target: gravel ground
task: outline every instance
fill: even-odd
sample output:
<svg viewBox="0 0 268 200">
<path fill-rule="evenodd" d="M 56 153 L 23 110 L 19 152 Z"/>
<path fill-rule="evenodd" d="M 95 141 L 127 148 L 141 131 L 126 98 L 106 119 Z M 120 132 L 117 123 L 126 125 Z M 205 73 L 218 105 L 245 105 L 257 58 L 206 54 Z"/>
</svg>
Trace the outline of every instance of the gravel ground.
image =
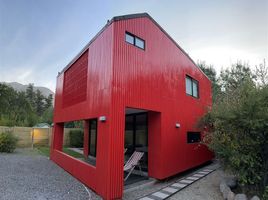
<svg viewBox="0 0 268 200">
<path fill-rule="evenodd" d="M 90 196 L 84 187 L 81 183 L 51 161 L 47 157 L 39 155 L 37 151 L 33 151 L 28 149 L 18 149 L 12 154 L 8 154 L 0 153 L 0 200 L 45 200 L 49 199 L 58 200 L 77 200 L 100 199 L 97 195 L 88 189 L 90 192 Z"/>
<path fill-rule="evenodd" d="M 8 154 L 0 153 L 0 200 L 52 200 L 89 200 L 87 199 L 97 200 L 102 199 L 87 187 L 89 194 L 80 182 L 51 161 L 46 157 L 39 154 L 36 150 L 24 149 L 18 149 L 12 154 Z M 224 173 L 220 170 L 216 170 L 207 176 L 192 184 L 186 188 L 169 198 L 171 200 L 221 200 L 223 199 L 219 190 L 219 182 Z M 196 170 L 200 170 L 202 167 L 181 174 L 161 182 L 153 179 L 136 184 L 136 186 L 126 187 L 124 193 L 123 199 L 129 200 L 136 199 L 158 190 L 191 173 Z M 218 164 L 211 164 L 209 168 L 217 168 Z"/>
<path fill-rule="evenodd" d="M 222 177 L 223 177 L 223 171 L 221 170 L 216 170 L 207 176 L 195 182 L 186 188 L 182 190 L 176 194 L 167 199 L 172 200 L 219 200 L 223 200 L 223 198 L 219 189 L 219 185 Z"/>
</svg>

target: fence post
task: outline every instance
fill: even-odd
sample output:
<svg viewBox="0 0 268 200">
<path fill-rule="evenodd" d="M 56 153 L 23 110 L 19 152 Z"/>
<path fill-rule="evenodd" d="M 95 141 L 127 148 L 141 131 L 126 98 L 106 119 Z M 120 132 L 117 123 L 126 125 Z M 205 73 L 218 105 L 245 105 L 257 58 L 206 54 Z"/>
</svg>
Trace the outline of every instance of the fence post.
<svg viewBox="0 0 268 200">
<path fill-rule="evenodd" d="M 34 147 L 34 129 L 33 127 L 31 131 L 32 141 L 32 150 Z"/>
</svg>

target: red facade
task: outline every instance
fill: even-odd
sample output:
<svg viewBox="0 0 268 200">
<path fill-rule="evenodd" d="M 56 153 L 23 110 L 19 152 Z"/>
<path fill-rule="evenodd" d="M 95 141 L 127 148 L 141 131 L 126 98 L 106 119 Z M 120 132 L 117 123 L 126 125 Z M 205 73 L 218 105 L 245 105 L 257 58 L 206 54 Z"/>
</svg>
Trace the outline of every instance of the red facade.
<svg viewBox="0 0 268 200">
<path fill-rule="evenodd" d="M 187 143 L 187 131 L 198 131 L 195 125 L 199 117 L 203 115 L 211 104 L 211 85 L 210 81 L 188 56 L 168 35 L 148 14 L 137 14 L 113 18 L 100 32 L 58 76 L 55 103 L 53 141 L 51 149 L 51 159 L 100 195 L 106 199 L 122 198 L 124 181 L 123 176 L 126 108 L 132 108 L 146 110 L 148 114 L 148 176 L 158 179 L 163 179 L 201 164 L 212 159 L 213 155 L 206 147 L 197 143 Z M 88 139 L 89 119 L 98 118 L 105 115 L 107 121 L 98 123 L 96 167 L 69 156 L 62 152 L 63 130 L 64 121 L 85 120 L 84 149 L 85 156 L 89 154 Z M 197 81 L 199 86 L 199 97 L 195 98 L 186 94 L 186 76 L 190 76 Z M 126 32 L 132 33 L 145 41 L 145 50 L 141 49 L 126 42 L 125 37 Z M 176 123 L 180 124 L 179 128 L 174 127 Z"/>
</svg>

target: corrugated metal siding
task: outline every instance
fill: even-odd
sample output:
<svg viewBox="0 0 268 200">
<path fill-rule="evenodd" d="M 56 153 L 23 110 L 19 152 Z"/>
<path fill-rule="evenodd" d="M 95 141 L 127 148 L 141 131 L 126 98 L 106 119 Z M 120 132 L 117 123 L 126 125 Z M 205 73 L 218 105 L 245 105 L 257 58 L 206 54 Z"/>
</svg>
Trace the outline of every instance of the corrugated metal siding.
<svg viewBox="0 0 268 200">
<path fill-rule="evenodd" d="M 64 73 L 63 95 L 63 107 L 67 107 L 81 102 L 86 100 L 87 94 L 87 80 L 88 60 L 88 49 L 86 52 L 82 54 L 80 58 L 66 71 Z"/>
<path fill-rule="evenodd" d="M 55 101 L 54 120 L 55 126 L 63 122 L 78 120 L 85 120 L 102 116 L 106 116 L 108 120 L 106 123 L 98 123 L 97 150 L 96 167 L 90 166 L 88 164 L 74 160 L 64 154 L 52 150 L 51 158 L 54 161 L 100 195 L 106 199 L 110 199 L 108 190 L 110 186 L 110 177 L 112 176 L 110 173 L 110 147 L 112 138 L 110 125 L 111 121 L 110 113 L 111 97 L 112 65 L 113 29 L 113 25 L 111 25 L 101 33 L 91 44 L 88 49 L 81 58 L 83 58 L 83 64 L 79 65 L 79 70 L 72 74 L 70 80 L 75 78 L 74 82 L 83 77 L 87 77 L 86 81 L 82 83 L 87 85 L 86 96 L 86 100 L 81 102 L 77 101 L 73 104 L 68 106 L 63 106 L 65 100 L 70 101 L 69 97 L 64 96 L 64 77 L 69 70 L 73 72 L 73 66 L 69 68 L 66 72 L 59 75 L 57 79 L 57 85 Z M 58 128 L 54 133 L 56 144 L 60 147 L 61 137 L 61 132 Z M 85 67 L 84 67 L 87 62 L 86 72 L 84 72 Z M 73 76 L 79 73 L 81 77 Z M 122 195 L 122 191 L 118 196 Z M 85 73 L 82 76 L 81 72 Z"/>
<path fill-rule="evenodd" d="M 92 188 L 105 199 L 116 199 L 122 197 L 123 189 L 124 140 L 125 128 L 125 108 L 129 107 L 149 110 L 149 133 L 148 138 L 149 145 L 148 149 L 149 175 L 158 179 L 162 179 L 200 164 L 212 158 L 212 154 L 203 146 L 199 147 L 195 144 L 186 144 L 186 132 L 196 130 L 195 125 L 196 121 L 206 110 L 206 106 L 211 104 L 211 83 L 205 76 L 179 48 L 148 18 L 137 18 L 114 22 L 91 43 L 88 49 L 87 94 L 86 100 L 63 108 L 63 96 L 64 74 L 59 75 L 57 82 L 54 122 L 59 123 L 74 120 L 95 118 L 101 116 L 106 116 L 108 120 L 104 123 L 98 123 L 97 156 L 96 167 L 94 168 L 83 165 L 83 174 L 73 169 L 75 162 L 59 153 L 52 154 L 52 159 L 61 166 L 68 170 L 87 185 Z M 196 99 L 185 94 L 185 79 L 186 73 L 200 82 L 200 98 Z M 125 42 L 125 31 L 132 33 L 145 40 L 146 44 L 145 51 Z M 175 129 L 175 122 L 181 123 L 181 128 Z"/>
<path fill-rule="evenodd" d="M 161 113 L 161 134 L 157 135 L 157 140 L 151 144 L 159 144 L 149 147 L 152 157 L 149 157 L 149 173 L 152 171 L 155 178 L 165 178 L 172 175 L 200 164 L 212 158 L 212 154 L 203 146 L 197 147 L 197 144 L 186 144 L 186 132 L 196 130 L 195 124 L 200 116 L 205 112 L 208 105 L 211 105 L 211 86 L 210 82 L 207 78 L 192 62 L 152 21 L 147 18 L 138 18 L 115 22 L 115 37 L 113 79 L 113 100 L 112 108 L 119 109 L 124 109 L 127 107 L 145 109 Z M 199 81 L 200 96 L 199 100 L 185 94 L 185 78 L 187 74 Z M 125 42 L 125 30 L 145 40 L 145 51 Z M 175 126 L 176 121 L 181 124 L 181 128 L 176 130 Z M 158 166 L 150 164 L 151 163 L 157 163 L 157 159 L 162 161 Z M 116 120 L 124 120 L 123 115 Z M 120 128 L 122 136 L 124 129 Z M 161 153 L 156 154 L 151 153 L 156 151 Z"/>
</svg>

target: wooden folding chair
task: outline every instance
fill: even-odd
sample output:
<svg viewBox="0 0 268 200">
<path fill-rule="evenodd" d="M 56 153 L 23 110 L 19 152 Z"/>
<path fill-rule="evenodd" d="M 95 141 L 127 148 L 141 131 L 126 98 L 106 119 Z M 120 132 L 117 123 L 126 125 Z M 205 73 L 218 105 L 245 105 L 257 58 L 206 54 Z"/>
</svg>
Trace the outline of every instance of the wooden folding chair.
<svg viewBox="0 0 268 200">
<path fill-rule="evenodd" d="M 140 161 L 144 154 L 144 152 L 139 152 L 135 151 L 128 160 L 124 166 L 124 171 L 129 171 L 127 175 L 124 180 L 125 181 L 126 181 L 136 166 L 139 166 L 140 171 L 142 174 L 141 170 Z"/>
</svg>

